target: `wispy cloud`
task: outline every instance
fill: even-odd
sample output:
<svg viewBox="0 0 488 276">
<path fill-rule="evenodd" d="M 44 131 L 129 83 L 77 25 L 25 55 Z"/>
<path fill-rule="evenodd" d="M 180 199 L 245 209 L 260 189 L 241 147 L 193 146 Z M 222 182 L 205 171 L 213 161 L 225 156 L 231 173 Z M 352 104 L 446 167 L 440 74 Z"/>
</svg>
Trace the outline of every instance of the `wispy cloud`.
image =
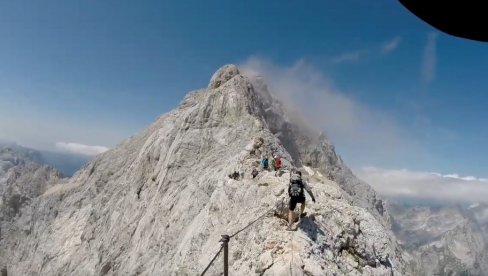
<svg viewBox="0 0 488 276">
<path fill-rule="evenodd" d="M 70 142 L 69 143 L 65 142 L 60 142 L 56 143 L 56 148 L 60 149 L 58 150 L 66 151 L 71 153 L 80 154 L 91 156 L 97 155 L 102 153 L 108 150 L 108 148 L 103 146 L 96 146 L 98 145 L 93 146 Z"/>
<path fill-rule="evenodd" d="M 412 141 L 408 133 L 401 128 L 391 116 L 378 110 L 373 109 L 359 102 L 333 86 L 331 79 L 321 71 L 304 61 L 299 61 L 289 66 L 279 66 L 261 58 L 253 57 L 239 66 L 245 73 L 262 75 L 271 92 L 306 116 L 308 122 L 326 131 L 328 135 L 337 146 L 342 148 L 341 154 L 353 156 L 352 161 L 360 163 L 367 160 L 374 162 L 397 159 L 399 154 L 406 158 L 422 152 Z"/>
<path fill-rule="evenodd" d="M 366 53 L 366 51 L 364 50 L 357 50 L 359 51 L 345 52 L 336 57 L 332 58 L 331 62 L 332 61 L 334 63 L 339 63 L 356 62 L 360 60 Z"/>
<path fill-rule="evenodd" d="M 436 71 L 436 65 L 437 59 L 436 55 L 437 39 L 437 33 L 429 33 L 428 35 L 427 42 L 424 49 L 422 61 L 421 74 L 422 80 L 426 82 L 430 82 L 434 80 Z"/>
<path fill-rule="evenodd" d="M 400 44 L 402 40 L 403 39 L 399 36 L 397 36 L 392 39 L 382 44 L 381 49 L 381 53 L 383 54 L 387 54 L 397 49 Z"/>
<path fill-rule="evenodd" d="M 377 50 L 379 47 L 379 52 L 383 55 L 390 53 L 397 49 L 402 41 L 402 37 L 396 36 L 390 40 L 386 41 L 377 48 L 373 49 L 372 48 L 368 49 L 364 49 L 353 51 L 344 52 L 337 56 L 332 58 L 330 62 L 338 64 L 345 63 L 352 63 L 357 62 L 369 56 L 374 56 L 378 55 Z"/>
<path fill-rule="evenodd" d="M 488 203 L 488 179 L 473 177 L 475 176 L 461 176 L 457 174 L 442 174 L 434 172 L 411 171 L 403 169 L 401 170 L 394 170 L 371 167 L 365 167 L 355 171 L 356 175 L 374 187 L 379 193 L 389 197 L 425 200 L 434 200 L 440 202 L 455 202 L 460 203 L 481 202 Z"/>
</svg>

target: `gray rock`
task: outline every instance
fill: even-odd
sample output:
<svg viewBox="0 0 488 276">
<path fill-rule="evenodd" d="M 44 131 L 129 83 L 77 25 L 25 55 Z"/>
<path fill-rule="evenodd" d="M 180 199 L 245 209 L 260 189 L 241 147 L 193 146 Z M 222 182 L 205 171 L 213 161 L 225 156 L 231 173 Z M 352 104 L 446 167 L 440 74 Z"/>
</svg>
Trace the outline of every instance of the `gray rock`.
<svg viewBox="0 0 488 276">
<path fill-rule="evenodd" d="M 227 64 L 229 65 L 225 65 L 215 72 L 210 81 L 209 85 L 209 89 L 215 89 L 226 83 L 229 80 L 240 73 L 239 72 L 238 67 L 232 64 Z"/>
</svg>

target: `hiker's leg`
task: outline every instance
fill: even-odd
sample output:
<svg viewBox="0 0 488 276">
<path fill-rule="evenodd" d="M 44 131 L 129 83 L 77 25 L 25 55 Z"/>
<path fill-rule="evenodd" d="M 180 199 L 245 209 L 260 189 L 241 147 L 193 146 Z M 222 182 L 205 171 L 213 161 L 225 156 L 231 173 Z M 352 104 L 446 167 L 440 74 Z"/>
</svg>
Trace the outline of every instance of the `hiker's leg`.
<svg viewBox="0 0 488 276">
<path fill-rule="evenodd" d="M 300 215 L 302 215 L 304 212 L 306 205 L 305 201 L 302 202 L 304 203 L 301 203 L 300 211 Z"/>
<path fill-rule="evenodd" d="M 297 203 L 296 199 L 292 197 L 291 196 L 289 202 L 288 219 L 288 226 L 289 224 L 290 228 L 293 223 L 293 212 L 296 207 Z"/>
</svg>

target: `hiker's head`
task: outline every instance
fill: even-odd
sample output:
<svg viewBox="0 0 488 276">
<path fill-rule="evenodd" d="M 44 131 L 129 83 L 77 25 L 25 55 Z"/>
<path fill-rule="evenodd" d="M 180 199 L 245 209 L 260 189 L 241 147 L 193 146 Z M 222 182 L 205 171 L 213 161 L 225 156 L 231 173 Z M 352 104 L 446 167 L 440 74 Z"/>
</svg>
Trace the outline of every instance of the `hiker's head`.
<svg viewBox="0 0 488 276">
<path fill-rule="evenodd" d="M 294 169 L 291 170 L 290 176 L 290 180 L 293 181 L 301 180 L 301 172 L 294 168 Z"/>
</svg>

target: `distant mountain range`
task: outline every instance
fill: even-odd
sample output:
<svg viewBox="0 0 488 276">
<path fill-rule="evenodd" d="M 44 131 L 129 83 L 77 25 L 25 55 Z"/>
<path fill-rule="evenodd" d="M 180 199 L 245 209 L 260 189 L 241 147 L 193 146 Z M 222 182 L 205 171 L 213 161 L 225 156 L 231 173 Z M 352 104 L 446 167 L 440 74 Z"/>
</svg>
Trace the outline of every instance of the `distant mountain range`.
<svg viewBox="0 0 488 276">
<path fill-rule="evenodd" d="M 81 155 L 69 153 L 63 153 L 50 151 L 40 150 L 33 149 L 21 146 L 17 144 L 13 143 L 0 142 L 0 149 L 4 149 L 9 148 L 13 149 L 18 154 L 22 155 L 23 157 L 36 163 L 42 164 L 49 165 L 55 168 L 59 171 L 66 177 L 70 177 L 85 164 L 93 158 L 92 156 Z"/>
<path fill-rule="evenodd" d="M 437 202 L 433 205 L 417 202 L 417 204 L 397 202 L 389 205 L 394 233 L 403 246 L 413 257 L 417 266 L 414 273 L 419 276 L 436 275 L 487 275 L 488 271 L 488 204 L 441 204 Z"/>
</svg>

